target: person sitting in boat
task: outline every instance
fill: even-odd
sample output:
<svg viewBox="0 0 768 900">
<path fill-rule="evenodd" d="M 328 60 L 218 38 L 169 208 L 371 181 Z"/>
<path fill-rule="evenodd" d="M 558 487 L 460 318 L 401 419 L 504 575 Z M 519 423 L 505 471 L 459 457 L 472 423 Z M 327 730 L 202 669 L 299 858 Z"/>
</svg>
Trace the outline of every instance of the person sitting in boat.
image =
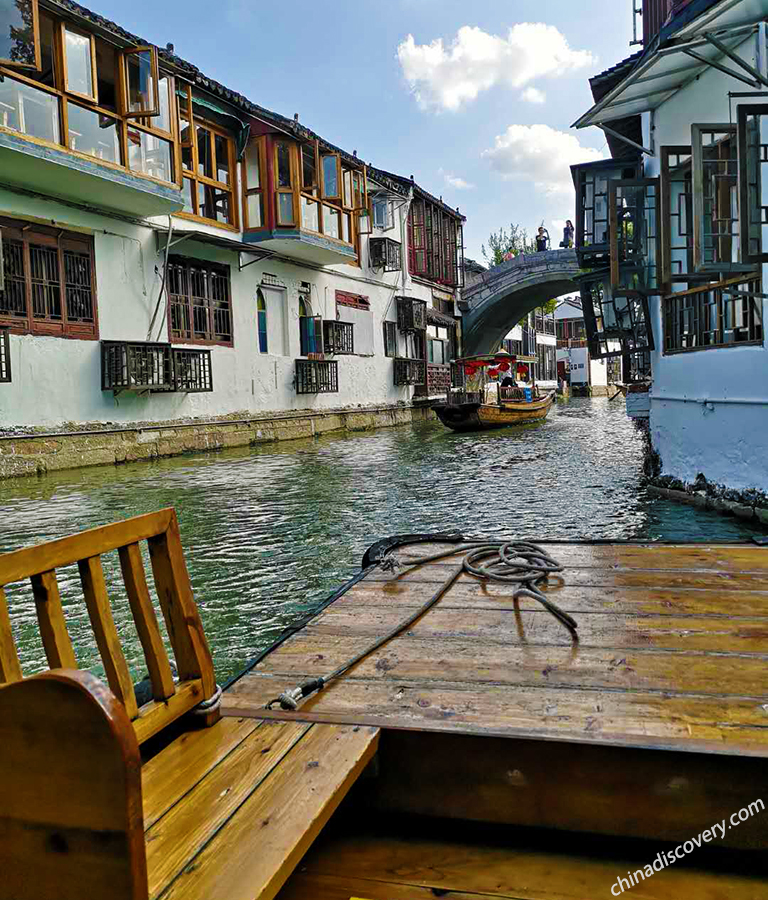
<svg viewBox="0 0 768 900">
<path fill-rule="evenodd" d="M 503 388 L 512 387 L 516 387 L 516 382 L 514 378 L 510 375 L 506 375 L 501 382 L 501 387 Z"/>
</svg>

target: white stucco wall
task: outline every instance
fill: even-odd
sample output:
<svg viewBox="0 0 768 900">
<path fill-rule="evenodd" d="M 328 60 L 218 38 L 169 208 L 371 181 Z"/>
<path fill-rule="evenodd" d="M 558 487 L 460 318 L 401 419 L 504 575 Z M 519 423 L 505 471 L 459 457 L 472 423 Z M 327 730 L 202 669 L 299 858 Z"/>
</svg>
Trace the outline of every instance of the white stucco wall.
<svg viewBox="0 0 768 900">
<path fill-rule="evenodd" d="M 13 383 L 0 385 L 0 426 L 46 426 L 54 429 L 69 423 L 126 423 L 290 410 L 350 407 L 411 401 L 414 388 L 393 385 L 393 360 L 384 356 L 382 321 L 396 319 L 395 295 L 404 294 L 432 302 L 432 286 L 413 282 L 405 271 L 385 274 L 367 269 L 367 247 L 363 251 L 364 267 L 338 266 L 320 269 L 272 257 L 238 271 L 238 253 L 187 240 L 170 252 L 230 265 L 234 347 L 212 346 L 213 393 L 158 393 L 142 396 L 125 392 L 116 397 L 101 390 L 99 342 L 26 335 L 10 335 Z M 0 187 L 0 215 L 93 234 L 100 338 L 104 340 L 147 340 L 147 330 L 158 298 L 163 257 L 157 253 L 156 235 L 149 224 L 137 224 Z M 297 395 L 292 384 L 299 350 L 298 289 L 300 282 L 311 283 L 313 312 L 327 319 L 336 319 L 336 289 L 368 297 L 371 312 L 339 307 L 339 320 L 355 322 L 355 356 L 338 356 L 339 394 Z M 284 290 L 267 290 L 269 353 L 261 354 L 258 347 L 256 292 L 266 272 L 285 284 Z M 159 316 L 151 339 L 169 341 L 164 299 Z M 389 237 L 404 239 L 407 204 L 402 205 L 395 230 L 387 231 Z M 238 238 L 231 233 L 202 227 L 202 231 Z M 179 229 L 189 229 L 191 223 L 177 219 Z M 401 336 L 399 352 L 405 354 L 405 343 Z"/>
<path fill-rule="evenodd" d="M 691 482 L 700 471 L 709 479 L 739 489 L 755 487 L 768 491 L 768 354 L 765 346 L 737 346 L 668 355 L 663 354 L 663 326 L 660 300 L 652 300 L 652 316 L 657 349 L 652 355 L 653 379 L 650 422 L 653 442 L 662 459 L 663 473 Z M 735 103 L 750 102 L 748 98 L 733 99 L 733 112 L 729 110 L 728 91 L 746 91 L 746 85 L 711 68 L 659 107 L 653 116 L 644 115 L 645 145 L 652 139 L 657 156 L 644 158 L 647 177 L 658 176 L 660 168 L 659 147 L 666 145 L 689 145 L 691 141 L 690 125 L 694 123 L 726 123 L 736 121 Z M 739 49 L 739 54 L 753 65 L 758 65 L 756 37 L 751 37 Z M 763 300 L 763 322 L 765 326 L 766 304 Z M 765 103 L 765 98 L 757 97 L 754 102 Z M 764 286 L 768 269 L 764 267 Z"/>
</svg>

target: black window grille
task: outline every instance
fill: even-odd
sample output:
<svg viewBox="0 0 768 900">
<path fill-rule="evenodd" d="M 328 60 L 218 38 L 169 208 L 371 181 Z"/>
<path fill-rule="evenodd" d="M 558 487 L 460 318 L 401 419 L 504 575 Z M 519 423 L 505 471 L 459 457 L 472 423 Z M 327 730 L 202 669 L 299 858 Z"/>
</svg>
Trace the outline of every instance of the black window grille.
<svg viewBox="0 0 768 900">
<path fill-rule="evenodd" d="M 383 322 L 384 342 L 384 353 L 386 357 L 397 357 L 397 323 L 390 321 Z"/>
<path fill-rule="evenodd" d="M 0 324 L 10 326 L 16 331 L 87 338 L 97 337 L 95 293 L 93 279 L 92 241 L 88 238 L 43 227 L 33 228 L 27 223 L 3 218 L 0 222 L 0 253 L 2 257 L 3 287 L 0 291 Z"/>
<path fill-rule="evenodd" d="M 642 291 L 630 288 L 611 288 L 608 273 L 599 273 L 595 277 L 581 279 L 581 297 L 585 328 L 591 357 L 603 359 L 655 349 L 647 294 Z"/>
<path fill-rule="evenodd" d="M 763 301 L 760 278 L 744 281 L 736 278 L 691 289 L 665 297 L 663 302 L 664 318 L 664 352 L 671 353 L 702 350 L 750 343 L 762 345 L 764 332 L 762 317 Z"/>
<path fill-rule="evenodd" d="M 693 257 L 693 206 L 692 183 L 692 146 L 670 145 L 661 148 L 661 177 L 660 192 L 662 228 L 662 268 L 661 279 L 664 289 L 668 291 L 672 282 L 695 280 Z"/>
<path fill-rule="evenodd" d="M 350 354 L 354 354 L 354 327 L 352 323 L 331 320 L 323 321 L 324 337 L 324 352 L 333 355 Z"/>
<path fill-rule="evenodd" d="M 371 268 L 378 269 L 382 269 L 386 272 L 400 271 L 402 264 L 401 244 L 389 238 L 379 237 L 379 238 L 369 238 L 369 258 Z"/>
<path fill-rule="evenodd" d="M 575 229 L 575 245 L 581 259 L 593 259 L 608 256 L 610 250 L 609 191 L 610 181 L 618 179 L 635 179 L 641 176 L 641 161 L 626 160 L 628 161 L 607 160 L 571 166 L 571 170 L 576 192 Z"/>
<path fill-rule="evenodd" d="M 167 271 L 171 339 L 177 341 L 205 341 L 228 344 L 233 343 L 233 338 L 229 267 L 180 257 L 170 257 Z"/>
<path fill-rule="evenodd" d="M 338 361 L 318 360 L 296 359 L 295 384 L 297 394 L 330 393 L 338 393 Z"/>
<path fill-rule="evenodd" d="M 622 282 L 621 267 L 632 267 L 639 277 L 642 287 L 649 293 L 660 292 L 661 244 L 659 197 L 659 179 L 613 180 L 609 189 L 610 193 L 611 281 L 613 287 L 620 287 Z"/>
<path fill-rule="evenodd" d="M 396 358 L 394 361 L 394 383 L 396 386 L 415 385 L 422 385 L 426 384 L 426 363 L 424 360 L 414 359 Z"/>
<path fill-rule="evenodd" d="M 213 391 L 211 358 L 211 350 L 173 348 L 173 376 L 174 390 L 178 392 L 195 393 Z"/>
<path fill-rule="evenodd" d="M 0 328 L 0 383 L 10 383 L 12 379 L 11 372 L 10 345 L 9 336 L 9 328 Z"/>
<path fill-rule="evenodd" d="M 427 326 L 427 306 L 426 301 L 403 296 L 396 297 L 397 307 L 397 325 L 401 332 L 416 331 L 425 331 Z"/>
<path fill-rule="evenodd" d="M 173 361 L 171 345 L 164 343 L 101 341 L 102 369 L 102 390 L 123 391 L 174 391 Z"/>
</svg>

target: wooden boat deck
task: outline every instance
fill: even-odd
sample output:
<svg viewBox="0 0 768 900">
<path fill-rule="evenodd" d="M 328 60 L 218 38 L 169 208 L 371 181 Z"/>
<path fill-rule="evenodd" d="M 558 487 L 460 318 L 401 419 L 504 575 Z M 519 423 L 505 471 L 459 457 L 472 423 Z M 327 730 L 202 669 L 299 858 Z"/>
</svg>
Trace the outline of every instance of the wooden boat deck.
<svg viewBox="0 0 768 900">
<path fill-rule="evenodd" d="M 749 545 L 566 544 L 548 544 L 549 551 L 566 567 L 562 576 L 551 576 L 544 592 L 579 621 L 579 642 L 534 600 L 513 601 L 511 588 L 497 583 L 486 585 L 466 574 L 407 632 L 397 637 L 304 704 L 298 714 L 264 710 L 265 704 L 285 689 L 332 670 L 427 600 L 462 557 L 387 574 L 377 567 L 305 627 L 275 649 L 225 694 L 225 713 L 341 724 L 372 725 L 395 729 L 686 750 L 763 757 L 768 754 L 768 548 Z M 402 565 L 445 547 L 421 543 L 397 550 Z"/>
</svg>

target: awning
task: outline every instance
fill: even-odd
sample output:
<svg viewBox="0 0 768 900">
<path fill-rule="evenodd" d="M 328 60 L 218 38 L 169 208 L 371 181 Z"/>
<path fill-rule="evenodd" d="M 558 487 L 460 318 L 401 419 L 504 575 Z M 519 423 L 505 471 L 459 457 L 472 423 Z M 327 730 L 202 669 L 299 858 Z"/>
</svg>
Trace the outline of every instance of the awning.
<svg viewBox="0 0 768 900">
<path fill-rule="evenodd" d="M 752 88 L 759 86 L 756 75 L 729 58 L 728 54 L 752 37 L 758 43 L 756 59 L 766 59 L 765 30 L 753 21 L 684 39 L 677 38 L 672 44 L 643 56 L 627 77 L 574 123 L 573 127 L 580 128 L 597 125 L 655 109 L 709 68 L 722 68 L 737 81 L 744 82 Z M 765 8 L 763 15 L 768 15 L 768 0 L 753 0 Z"/>
<path fill-rule="evenodd" d="M 236 133 L 236 139 L 237 159 L 240 161 L 249 139 L 251 127 L 250 123 L 244 121 L 237 115 L 218 104 L 201 96 L 193 91 L 192 98 L 193 106 L 197 106 L 202 107 L 219 116 L 228 118 L 237 123 L 237 127 L 234 129 Z M 186 91 L 177 88 L 177 96 L 186 99 Z"/>
<path fill-rule="evenodd" d="M 446 314 L 440 312 L 432 307 L 427 307 L 426 315 L 428 324 L 436 325 L 446 327 L 456 327 L 456 320 L 452 317 Z"/>
</svg>

